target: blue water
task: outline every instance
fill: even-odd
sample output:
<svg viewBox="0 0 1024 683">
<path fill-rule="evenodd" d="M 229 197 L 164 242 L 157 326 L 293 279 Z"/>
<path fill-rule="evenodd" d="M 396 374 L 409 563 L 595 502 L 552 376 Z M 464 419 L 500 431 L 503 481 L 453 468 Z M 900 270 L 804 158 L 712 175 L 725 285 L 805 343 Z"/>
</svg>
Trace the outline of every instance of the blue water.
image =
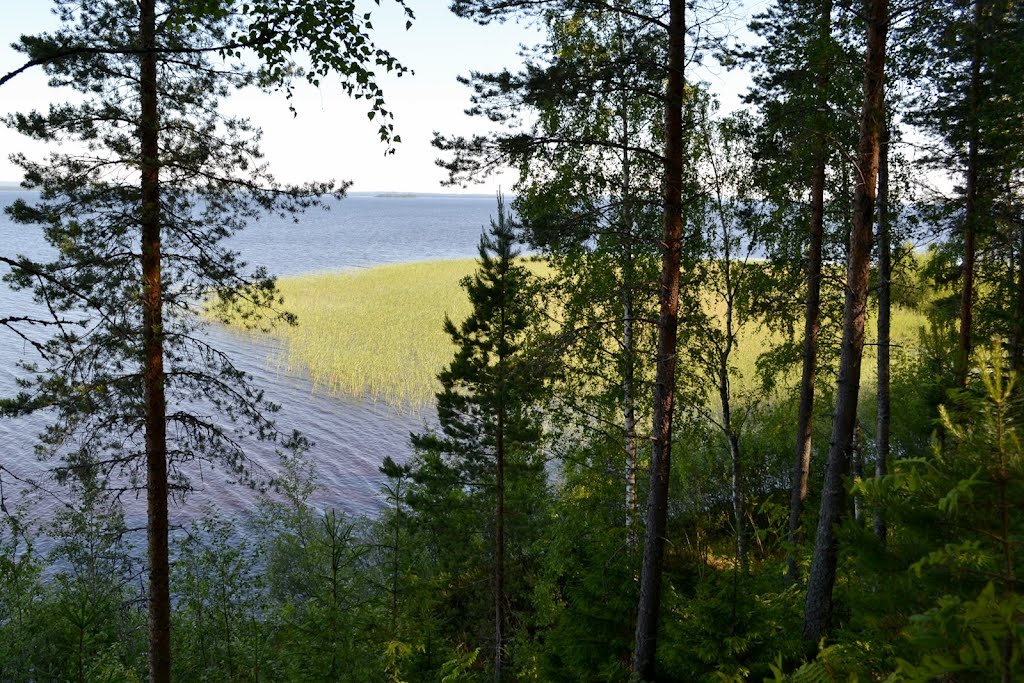
<svg viewBox="0 0 1024 683">
<path fill-rule="evenodd" d="M 277 275 L 370 267 L 388 263 L 475 256 L 478 239 L 495 207 L 494 198 L 445 196 L 391 197 L 355 195 L 329 205 L 329 210 L 313 210 L 301 216 L 297 224 L 272 217 L 252 224 L 229 243 L 253 266 L 264 266 Z M 408 435 L 432 421 L 432 411 L 412 412 L 357 399 L 315 393 L 308 376 L 284 373 L 274 361 L 282 350 L 271 340 L 260 341 L 217 328 L 209 329 L 210 341 L 230 355 L 238 366 L 252 375 L 254 386 L 264 389 L 268 399 L 283 406 L 275 419 L 284 434 L 296 428 L 317 444 L 308 455 L 316 470 L 319 487 L 313 502 L 357 514 L 372 514 L 379 506 L 378 492 L 383 481 L 377 468 L 386 455 L 401 461 L 409 456 Z M 24 498 L 33 517 L 44 521 L 58 503 L 60 492 L 27 494 L 13 477 L 46 480 L 47 463 L 37 461 L 33 446 L 47 416 L 40 415 L 0 421 L 0 462 L 10 471 L 2 475 L 3 495 L 9 508 Z M 250 489 L 229 482 L 226 474 L 205 465 L 190 472 L 197 491 L 172 510 L 172 522 L 185 523 L 207 504 L 232 514 L 251 510 L 257 496 Z M 0 255 L 44 258 L 51 253 L 38 228 L 16 225 L 0 212 Z M 15 392 L 19 361 L 33 360 L 33 348 L 8 331 L 0 329 L 0 397 Z M 0 285 L 0 318 L 39 311 L 29 295 Z M 255 465 L 272 473 L 278 470 L 274 448 L 253 441 L 246 449 Z M 129 524 L 143 521 L 143 501 L 128 500 Z M 0 191 L 0 210 L 19 197 L 32 199 L 32 193 Z"/>
</svg>

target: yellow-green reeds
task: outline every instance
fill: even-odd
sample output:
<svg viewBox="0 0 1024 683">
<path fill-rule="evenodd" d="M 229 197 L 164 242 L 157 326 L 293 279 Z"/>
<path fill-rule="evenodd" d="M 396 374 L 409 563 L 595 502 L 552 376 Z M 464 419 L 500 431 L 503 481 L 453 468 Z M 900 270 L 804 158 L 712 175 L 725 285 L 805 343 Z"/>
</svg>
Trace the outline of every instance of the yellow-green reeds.
<svg viewBox="0 0 1024 683">
<path fill-rule="evenodd" d="M 431 402 L 439 386 L 435 375 L 451 361 L 454 348 L 442 325 L 445 314 L 458 324 L 471 312 L 459 280 L 476 270 L 476 262 L 472 259 L 395 264 L 354 271 L 319 273 L 283 278 L 278 282 L 287 310 L 297 315 L 297 327 L 280 326 L 273 332 L 285 342 L 285 352 L 279 362 L 291 372 L 307 372 L 318 390 L 400 405 L 422 406 Z M 741 373 L 734 381 L 734 390 L 754 390 L 756 382 L 755 362 L 759 354 L 780 340 L 762 327 L 753 324 L 743 329 L 731 364 Z M 924 316 L 907 309 L 893 308 L 892 342 L 913 352 Z M 870 320 L 862 380 L 866 387 L 875 384 L 874 320 Z M 538 263 L 530 263 L 531 269 L 543 276 L 547 267 Z M 791 380 L 797 377 L 798 366 L 794 366 Z"/>
<path fill-rule="evenodd" d="M 435 374 L 451 360 L 454 349 L 442 326 L 445 313 L 458 322 L 469 314 L 469 304 L 458 282 L 476 268 L 473 259 L 389 265 L 351 272 L 311 274 L 280 279 L 279 286 L 285 301 L 285 308 L 298 316 L 298 326 L 278 328 L 277 332 L 287 344 L 285 363 L 290 370 L 303 369 L 309 373 L 316 388 L 345 395 L 364 396 L 394 404 L 423 404 L 431 401 L 438 388 Z"/>
</svg>

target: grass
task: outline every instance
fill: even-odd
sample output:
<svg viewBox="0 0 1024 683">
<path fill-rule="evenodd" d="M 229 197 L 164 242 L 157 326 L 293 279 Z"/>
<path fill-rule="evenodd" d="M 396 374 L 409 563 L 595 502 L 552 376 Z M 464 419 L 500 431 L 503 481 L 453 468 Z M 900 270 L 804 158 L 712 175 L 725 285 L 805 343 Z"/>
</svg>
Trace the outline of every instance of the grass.
<svg viewBox="0 0 1024 683">
<path fill-rule="evenodd" d="M 279 328 L 275 333 L 286 342 L 286 354 L 282 361 L 289 371 L 306 370 L 317 389 L 350 396 L 362 396 L 396 405 L 429 403 L 438 389 L 436 373 L 452 359 L 453 345 L 441 326 L 446 314 L 458 322 L 470 314 L 469 304 L 458 282 L 476 268 L 473 259 L 389 265 L 356 272 L 322 273 L 280 279 L 279 284 L 287 309 L 298 316 L 298 326 Z"/>
<path fill-rule="evenodd" d="M 731 356 L 730 365 L 737 371 L 737 377 L 733 379 L 733 389 L 741 392 L 749 390 L 757 391 L 757 361 L 761 354 L 772 346 L 785 340 L 782 335 L 772 333 L 762 326 L 752 323 L 740 329 L 738 343 Z M 892 346 L 892 364 L 899 363 L 898 356 L 904 350 L 910 350 L 911 355 L 918 344 L 919 330 L 926 322 L 926 316 L 920 311 L 893 305 L 890 323 L 890 342 Z M 870 388 L 873 392 L 877 379 L 877 310 L 869 309 L 866 325 L 861 377 L 862 391 Z M 784 375 L 783 382 L 798 383 L 801 370 L 799 361 Z M 834 364 L 838 368 L 838 345 L 841 334 L 841 319 L 834 323 L 835 328 L 829 331 L 835 337 L 836 349 Z M 803 333 L 804 325 L 801 308 L 800 317 L 794 329 L 799 336 Z M 825 362 L 824 349 L 819 348 L 819 362 Z"/>
<path fill-rule="evenodd" d="M 380 401 L 396 406 L 422 406 L 430 403 L 439 387 L 435 376 L 452 358 L 454 348 L 441 325 L 446 314 L 458 323 L 471 312 L 459 281 L 474 271 L 476 264 L 473 258 L 388 265 L 357 271 L 311 274 L 278 280 L 286 308 L 298 316 L 298 326 L 277 328 L 274 333 L 284 341 L 287 348 L 278 362 L 290 372 L 307 372 L 317 390 Z M 756 381 L 755 365 L 758 355 L 774 341 L 764 329 L 753 325 L 744 328 L 732 361 L 742 376 L 733 389 L 753 389 Z M 913 347 L 924 316 L 908 309 L 893 308 L 892 343 Z M 869 318 L 862 377 L 865 387 L 875 385 L 875 321 Z M 530 265 L 535 272 L 543 272 L 543 265 Z M 793 368 L 792 380 L 798 379 L 799 367 Z M 796 328 L 802 331 L 802 319 Z"/>
</svg>

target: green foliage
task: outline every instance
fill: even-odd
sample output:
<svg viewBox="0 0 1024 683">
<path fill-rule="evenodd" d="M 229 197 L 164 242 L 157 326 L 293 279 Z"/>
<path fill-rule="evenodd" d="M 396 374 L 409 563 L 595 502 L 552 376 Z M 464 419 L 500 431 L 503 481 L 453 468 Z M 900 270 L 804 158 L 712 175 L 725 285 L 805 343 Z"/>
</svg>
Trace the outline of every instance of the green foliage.
<svg viewBox="0 0 1024 683">
<path fill-rule="evenodd" d="M 0 542 L 0 681 L 50 680 L 70 680 L 94 682 L 139 681 L 145 679 L 145 614 L 140 608 L 135 581 L 138 569 L 130 554 L 121 513 L 116 506 L 107 506 L 95 493 L 81 496 L 78 509 L 70 506 L 60 510 L 45 530 L 45 541 L 52 548 L 45 559 L 36 555 L 32 532 L 19 514 L 5 517 Z"/>
<path fill-rule="evenodd" d="M 174 625 L 176 650 L 173 663 L 175 675 L 186 680 L 207 681 L 258 680 L 269 671 L 268 661 L 273 657 L 268 644 L 271 624 L 266 612 L 263 579 L 255 563 L 255 557 L 247 542 L 239 537 L 234 525 L 218 516 L 214 510 L 208 508 L 203 517 L 190 526 L 184 539 L 177 545 L 178 553 L 172 578 L 172 590 L 178 599 Z"/>
<path fill-rule="evenodd" d="M 42 643 L 45 642 L 46 630 L 39 605 L 45 591 L 41 578 L 44 567 L 43 559 L 36 555 L 33 539 L 29 536 L 19 515 L 9 515 L 5 513 L 0 530 L 0 680 L 24 680 L 32 677 Z"/>
<path fill-rule="evenodd" d="M 456 654 L 453 658 L 443 663 L 440 670 L 441 683 L 461 683 L 473 680 L 473 677 L 469 675 L 477 660 L 479 653 L 479 648 Z"/>
<path fill-rule="evenodd" d="M 621 444 L 616 440 L 591 440 L 588 445 L 559 453 L 564 470 L 544 533 L 532 549 L 539 559 L 536 583 L 530 596 L 531 612 L 526 631 L 534 637 L 523 637 L 516 645 L 519 659 L 532 663 L 527 680 L 625 681 L 628 677 L 636 606 L 639 556 L 630 550 L 621 477 L 615 475 L 621 456 Z"/>
<path fill-rule="evenodd" d="M 706 681 L 759 679 L 768 675 L 773 653 L 786 652 L 786 659 L 793 659 L 802 648 L 798 635 L 801 615 L 797 587 L 784 585 L 781 568 L 776 564 L 773 571 L 753 575 L 740 572 L 737 567 L 708 574 L 698 583 L 693 595 L 678 599 L 671 609 L 673 619 L 667 622 L 665 630 L 666 647 L 660 650 L 659 660 L 664 671 L 676 680 Z"/>
<path fill-rule="evenodd" d="M 430 578 L 449 647 L 481 647 L 494 640 L 497 585 L 503 585 L 501 592 L 507 623 L 524 608 L 532 561 L 530 549 L 543 514 L 544 472 L 539 446 L 542 429 L 538 408 L 543 392 L 543 364 L 529 351 L 541 317 L 530 272 L 516 258 L 514 226 L 499 196 L 498 215 L 480 241 L 478 271 L 462 281 L 473 311 L 460 325 L 447 318 L 444 327 L 457 348 L 451 364 L 438 375 L 443 389 L 436 397 L 440 431 L 412 436 L 417 453 L 410 470 L 411 485 L 407 495 L 413 528 L 434 565 Z M 493 582 L 490 592 L 478 588 Z"/>
<path fill-rule="evenodd" d="M 784 670 L 781 656 L 769 666 L 773 677 L 764 679 L 766 683 L 857 683 L 858 679 L 856 675 L 844 675 L 835 672 L 832 662 L 834 650 L 823 648 L 817 659 L 811 662 L 804 663 L 790 673 Z"/>
<path fill-rule="evenodd" d="M 966 599 L 956 596 L 946 596 L 938 600 L 934 608 L 912 618 L 907 635 L 916 650 L 921 653 L 920 660 L 914 663 L 901 659 L 892 680 L 928 681 L 945 676 L 974 675 L 979 680 L 996 680 L 1004 670 L 1010 671 L 1019 666 L 1024 645 L 1024 628 L 1021 624 L 1024 616 L 1024 599 L 1015 594 L 998 594 L 994 582 L 989 582 L 975 599 Z"/>
<path fill-rule="evenodd" d="M 374 596 L 373 587 L 366 582 L 362 560 L 368 549 L 359 536 L 356 525 L 334 509 L 319 513 L 305 502 L 293 501 L 285 504 L 265 506 L 260 523 L 265 530 L 266 545 L 263 549 L 271 618 L 275 626 L 273 647 L 281 668 L 281 676 L 288 680 L 333 679 L 372 681 L 383 674 L 382 652 L 366 652 L 363 645 L 377 616 L 371 601 Z"/>
</svg>

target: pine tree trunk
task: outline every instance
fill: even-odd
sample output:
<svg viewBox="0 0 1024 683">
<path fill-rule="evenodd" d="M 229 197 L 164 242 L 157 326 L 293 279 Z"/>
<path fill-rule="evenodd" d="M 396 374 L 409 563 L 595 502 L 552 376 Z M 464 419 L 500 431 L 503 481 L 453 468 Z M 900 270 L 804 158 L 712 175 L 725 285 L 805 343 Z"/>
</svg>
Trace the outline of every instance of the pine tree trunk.
<svg viewBox="0 0 1024 683">
<path fill-rule="evenodd" d="M 667 527 L 668 495 L 672 438 L 672 424 L 676 378 L 678 318 L 682 237 L 683 128 L 682 113 L 685 90 L 685 0 L 669 0 L 669 32 L 665 119 L 664 178 L 664 226 L 659 298 L 659 311 L 651 467 L 651 480 L 646 513 L 646 521 L 634 655 L 634 670 L 642 680 L 653 680 L 661 597 L 664 544 Z"/>
<path fill-rule="evenodd" d="M 877 181 L 880 138 L 884 122 L 883 102 L 886 37 L 888 26 L 888 0 L 870 0 L 867 9 L 867 45 L 863 102 L 858 150 L 858 175 L 854 193 L 853 216 L 848 267 L 842 347 L 832 433 L 821 499 L 819 519 L 805 605 L 803 638 L 815 644 L 831 630 L 832 598 L 837 563 L 838 547 L 835 531 L 844 514 L 845 502 L 844 476 L 848 473 L 857 410 L 873 232 L 872 227 Z"/>
<path fill-rule="evenodd" d="M 890 422 L 891 418 L 890 395 L 890 370 L 891 286 L 892 274 L 889 205 L 889 133 L 886 125 L 880 147 L 877 206 L 878 291 L 877 352 L 877 410 L 876 433 L 875 476 L 881 477 L 887 474 L 890 449 Z M 873 524 L 875 535 L 884 543 L 888 534 L 883 509 L 875 508 Z"/>
<path fill-rule="evenodd" d="M 141 115 L 139 129 L 141 153 L 141 224 L 144 379 L 144 411 L 147 472 L 147 534 L 149 573 L 149 649 L 150 679 L 152 683 L 167 683 L 170 679 L 170 615 L 168 537 L 168 500 L 166 422 L 166 402 L 164 390 L 161 262 L 159 126 L 156 53 L 145 51 L 155 49 L 155 0 L 143 0 L 140 4 L 140 87 Z"/>
<path fill-rule="evenodd" d="M 791 548 L 787 556 L 787 573 L 790 580 L 796 581 L 800 575 L 794 548 L 803 542 L 802 517 L 808 493 L 808 484 L 813 435 L 813 424 L 819 331 L 820 325 L 822 255 L 824 228 L 824 199 L 827 161 L 827 137 L 819 122 L 819 130 L 815 131 L 814 166 L 811 185 L 807 288 L 805 311 L 805 328 L 802 347 L 802 371 L 795 458 L 792 477 L 788 537 Z M 820 63 L 816 86 L 819 97 L 819 109 L 827 105 L 826 91 L 829 81 L 829 69 Z M 831 23 L 832 3 L 828 1 L 823 4 L 820 29 L 822 38 L 831 37 Z"/>
<path fill-rule="evenodd" d="M 963 388 L 967 385 L 972 344 L 974 275 L 976 255 L 976 235 L 978 220 L 979 140 L 980 134 L 978 118 L 981 94 L 981 51 L 983 4 L 982 0 L 974 0 L 973 41 L 971 63 L 971 73 L 968 97 L 968 153 L 965 192 L 965 213 L 963 230 L 962 285 L 959 319 L 960 325 L 958 354 L 955 380 L 958 387 Z"/>
</svg>

